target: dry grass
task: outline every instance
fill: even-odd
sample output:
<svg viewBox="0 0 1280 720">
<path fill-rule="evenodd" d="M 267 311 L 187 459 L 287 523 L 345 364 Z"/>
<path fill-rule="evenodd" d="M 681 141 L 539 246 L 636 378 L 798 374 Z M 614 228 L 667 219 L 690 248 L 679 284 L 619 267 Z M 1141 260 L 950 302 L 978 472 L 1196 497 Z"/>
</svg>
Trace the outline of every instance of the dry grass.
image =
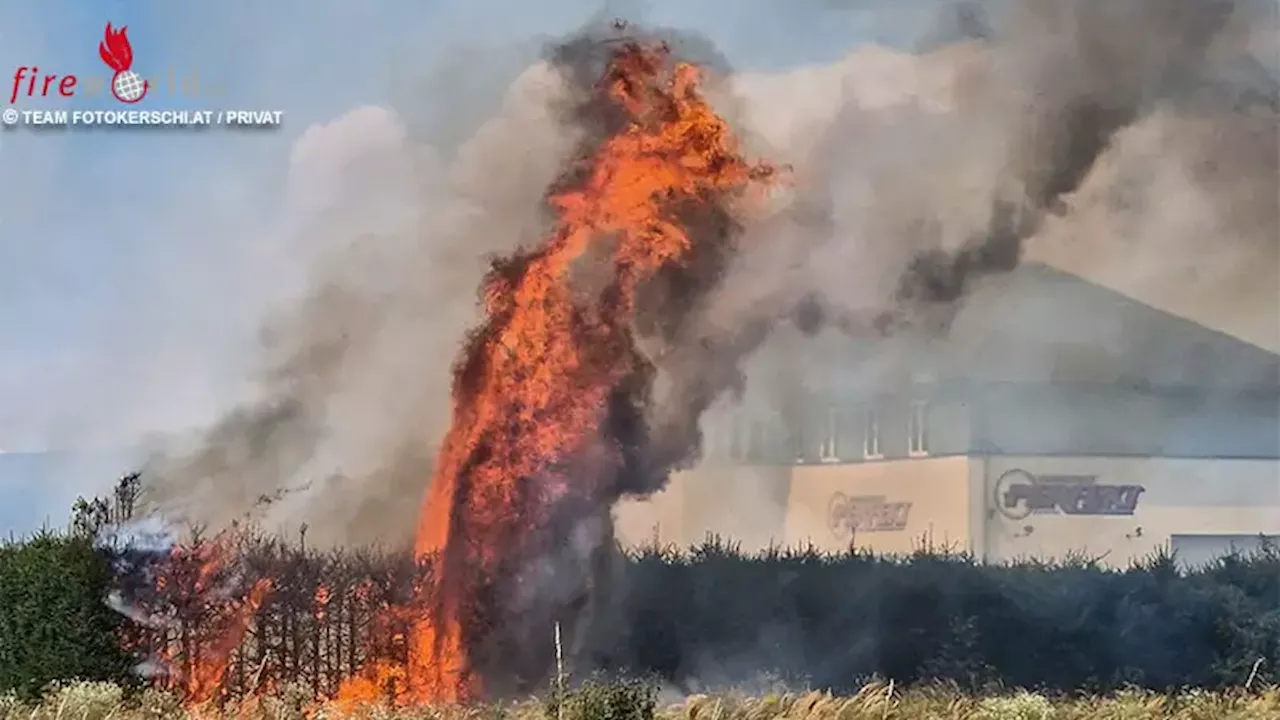
<svg viewBox="0 0 1280 720">
<path fill-rule="evenodd" d="M 997 697 L 975 697 L 940 688 L 900 692 L 884 684 L 871 684 L 853 697 L 835 697 L 821 693 L 783 694 L 752 697 L 731 695 L 690 697 L 677 704 L 659 707 L 653 716 L 624 697 L 620 703 L 565 705 L 563 720 L 885 720 L 1262 720 L 1280 719 L 1280 688 L 1222 694 L 1193 691 L 1174 697 L 1135 692 L 1107 698 L 1053 700 L 1027 692 Z M 536 701 L 504 707 L 396 710 L 373 708 L 344 713 L 333 707 L 311 707 L 303 692 L 285 692 L 220 712 L 182 709 L 173 698 L 153 691 L 127 702 L 119 687 L 104 683 L 76 683 L 51 690 L 42 704 L 30 707 L 0 695 L 0 720 L 127 720 L 185 718 L 205 720 L 238 718 L 272 720 L 362 718 L 373 720 L 555 720 L 555 713 Z"/>
</svg>

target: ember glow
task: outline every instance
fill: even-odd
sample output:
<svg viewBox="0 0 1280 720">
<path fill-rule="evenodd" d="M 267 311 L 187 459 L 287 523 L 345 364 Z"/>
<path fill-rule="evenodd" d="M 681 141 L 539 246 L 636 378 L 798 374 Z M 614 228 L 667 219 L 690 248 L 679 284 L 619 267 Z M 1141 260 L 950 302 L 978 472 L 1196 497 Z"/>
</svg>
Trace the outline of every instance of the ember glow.
<svg viewBox="0 0 1280 720">
<path fill-rule="evenodd" d="M 613 50 L 591 102 L 616 119 L 606 136 L 590 148 L 547 197 L 555 216 L 554 228 L 537 247 L 495 262 L 481 289 L 486 321 L 472 334 L 455 369 L 453 422 L 442 447 L 421 516 L 414 553 L 433 568 L 420 596 L 426 609 L 410 626 L 407 667 L 378 660 L 343 689 L 339 699 L 361 700 L 375 688 L 404 687 L 403 703 L 465 702 L 484 695 L 486 669 L 476 655 L 503 623 L 503 599 L 524 563 L 547 549 L 547 529 L 566 502 L 607 508 L 619 497 L 626 473 L 666 473 L 664 468 L 644 468 L 643 410 L 653 378 L 653 366 L 637 347 L 635 324 L 645 283 L 688 264 L 711 243 L 722 257 L 733 246 L 732 231 L 693 232 L 690 220 L 727 205 L 751 188 L 765 188 L 776 176 L 773 167 L 744 160 L 731 129 L 699 92 L 700 69 L 672 59 L 668 48 L 627 41 Z"/>
</svg>

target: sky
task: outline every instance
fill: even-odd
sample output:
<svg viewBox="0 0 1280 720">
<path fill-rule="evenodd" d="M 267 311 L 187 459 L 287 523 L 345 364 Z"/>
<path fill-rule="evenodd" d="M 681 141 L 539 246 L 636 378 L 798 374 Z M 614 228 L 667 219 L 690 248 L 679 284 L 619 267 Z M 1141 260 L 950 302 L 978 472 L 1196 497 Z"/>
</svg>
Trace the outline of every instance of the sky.
<svg viewBox="0 0 1280 720">
<path fill-rule="evenodd" d="M 44 74 L 108 75 L 96 51 L 106 23 L 127 27 L 140 74 L 196 74 L 206 98 L 152 91 L 139 108 L 284 110 L 283 126 L 268 130 L 42 130 L 12 127 L 0 135 L 0 451 L 0 532 L 26 532 L 44 523 L 60 524 L 76 494 L 93 491 L 131 463 L 129 452 L 151 433 L 196 427 L 230 404 L 266 307 L 298 288 L 287 235 L 290 151 L 305 129 L 364 105 L 391 106 L 410 118 L 448 116 L 451 101 L 505 87 L 494 76 L 522 69 L 503 54 L 533 37 L 561 35 L 601 15 L 697 31 L 711 39 L 737 70 L 769 70 L 832 62 L 862 43 L 909 45 L 928 29 L 938 1 L 874 2 L 863 0 L 655 0 L 651 2 L 440 0 L 277 0 L 270 2 L 175 3 L 138 0 L 91 2 L 0 3 L 0 85 L 6 86 L 18 66 L 38 66 Z M 112 98 L 19 98 L 18 108 L 111 109 L 119 106 Z M 74 451 L 78 460 L 29 454 Z"/>
</svg>

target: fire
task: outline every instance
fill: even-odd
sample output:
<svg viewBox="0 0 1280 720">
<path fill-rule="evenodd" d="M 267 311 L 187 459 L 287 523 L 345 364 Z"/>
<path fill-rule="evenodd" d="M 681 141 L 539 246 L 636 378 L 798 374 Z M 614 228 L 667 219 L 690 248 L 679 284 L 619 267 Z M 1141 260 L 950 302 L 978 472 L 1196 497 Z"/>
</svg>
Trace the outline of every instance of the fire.
<svg viewBox="0 0 1280 720">
<path fill-rule="evenodd" d="M 540 244 L 494 263 L 480 290 L 486 320 L 469 338 L 454 373 L 452 426 L 444 440 L 423 505 L 414 551 L 421 573 L 408 604 L 380 596 L 366 636 L 362 672 L 343 683 L 334 700 L 349 709 L 390 697 L 400 704 L 462 703 L 492 693 L 496 638 L 513 615 L 511 599 L 539 592 L 521 571 L 565 540 L 556 536 L 557 523 L 608 508 L 643 475 L 646 487 L 668 470 L 656 456 L 643 418 L 656 370 L 638 345 L 636 326 L 673 312 L 651 287 L 705 284 L 734 249 L 734 224 L 727 208 L 746 192 L 772 186 L 776 169 L 744 159 L 736 136 L 700 92 L 700 69 L 670 57 L 669 48 L 628 41 L 615 47 L 586 110 L 599 114 L 605 131 L 547 195 L 556 223 Z M 229 663 L 274 584 L 264 578 L 230 599 L 214 588 L 228 561 L 226 542 L 202 545 L 207 556 L 172 565 L 186 569 L 181 577 L 161 577 L 158 590 L 173 582 L 183 605 L 177 613 L 209 617 L 208 598 L 215 598 L 213 638 L 178 638 L 168 659 L 173 683 L 192 705 L 216 699 L 225 688 Z M 331 588 L 321 584 L 307 600 L 317 622 L 336 611 Z M 262 666 L 240 685 L 251 695 L 261 689 Z M 358 604 L 372 601 L 372 585 L 360 585 L 354 594 Z"/>
<path fill-rule="evenodd" d="M 156 579 L 156 590 L 177 599 L 174 620 L 180 624 L 193 620 L 199 631 L 183 629 L 170 645 L 157 649 L 158 658 L 167 669 L 167 687 L 179 692 L 188 704 L 195 706 L 215 700 L 222 689 L 233 654 L 240 646 L 258 611 L 273 588 L 273 582 L 267 578 L 258 579 L 242 594 L 229 594 L 227 588 L 216 587 L 227 571 L 236 550 L 231 546 L 234 536 L 229 532 L 217 536 L 208 541 L 173 547 L 166 565 L 167 571 Z"/>
<path fill-rule="evenodd" d="M 729 200 L 774 178 L 774 168 L 744 160 L 731 129 L 699 92 L 700 69 L 671 59 L 667 47 L 628 42 L 615 50 L 597 90 L 623 121 L 548 195 L 556 226 L 539 246 L 496 262 L 481 289 L 486 322 L 473 334 L 455 371 L 453 423 L 443 445 L 421 515 L 415 553 L 433 565 L 431 580 L 422 597 L 430 610 L 411 627 L 406 699 L 413 703 L 469 701 L 485 692 L 475 652 L 498 620 L 495 593 L 521 560 L 536 551 L 534 538 L 556 503 L 570 497 L 611 502 L 607 485 L 626 463 L 624 443 L 603 430 L 618 392 L 650 381 L 652 368 L 638 350 L 633 328 L 640 289 L 662 270 L 688 262 L 699 240 L 682 221 L 693 208 Z M 585 289 L 572 278 L 584 262 L 605 278 Z M 347 695 L 365 695 L 371 691 L 368 679 L 351 683 Z M 399 674 L 384 664 L 373 675 Z M 718 235 L 706 242 L 728 242 Z"/>
</svg>

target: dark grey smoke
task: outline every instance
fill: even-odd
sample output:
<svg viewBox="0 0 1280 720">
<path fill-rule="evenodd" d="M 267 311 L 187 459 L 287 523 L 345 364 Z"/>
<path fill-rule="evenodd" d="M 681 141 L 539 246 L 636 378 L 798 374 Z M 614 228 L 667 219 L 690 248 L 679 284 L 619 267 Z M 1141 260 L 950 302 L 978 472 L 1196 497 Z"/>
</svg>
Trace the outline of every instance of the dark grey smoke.
<svg viewBox="0 0 1280 720">
<path fill-rule="evenodd" d="M 935 24 L 919 43 L 917 49 L 922 52 L 926 52 L 957 43 L 978 40 L 990 40 L 994 34 L 989 11 L 984 5 L 978 2 L 955 2 L 940 9 Z"/>
<path fill-rule="evenodd" d="M 726 291 L 754 300 L 728 299 L 736 305 L 793 306 L 803 326 L 814 331 L 829 323 L 858 334 L 885 334 L 924 324 L 928 332 L 945 332 L 950 312 L 978 278 L 1015 269 L 1021 261 L 1026 241 L 1040 231 L 1047 217 L 1064 213 L 1064 200 L 1078 189 L 1121 130 L 1170 105 L 1212 106 L 1215 111 L 1233 111 L 1216 99 L 1267 96 L 1266 73 L 1241 73 L 1257 63 L 1239 48 L 1241 27 L 1270 16 L 1256 4 L 1224 0 L 1123 0 L 1101 3 L 1084 0 L 1028 0 L 988 6 L 983 14 L 958 4 L 950 21 L 980 40 L 971 44 L 979 82 L 958 91 L 952 110 L 939 116 L 912 104 L 886 110 L 869 111 L 852 98 L 814 150 L 795 216 L 807 218 L 808 229 L 793 229 L 799 240 L 784 251 L 772 249 L 738 264 L 743 276 L 725 282 Z M 974 176 L 987 185 L 957 201 L 960 186 L 937 194 L 946 179 L 972 186 Z M 781 278 L 771 291 L 760 289 L 762 272 Z"/>
<path fill-rule="evenodd" d="M 1018 266 L 1024 240 L 1036 232 L 1045 213 L 1064 195 L 1074 191 L 1117 132 L 1178 87 L 1179 81 L 1197 73 L 1209 46 L 1234 9 L 1232 0 L 1121 0 L 1107 3 L 1065 2 L 1028 2 L 1014 7 L 1009 23 L 1018 43 L 1032 42 L 1033 37 L 1050 44 L 1054 35 L 1068 39 L 1053 46 L 1017 77 L 1028 96 L 1036 97 L 1021 120 L 1021 136 L 1015 136 L 1009 171 L 1020 190 L 1019 198 L 994 200 L 989 228 L 954 251 L 931 249 L 912 257 L 895 298 L 905 305 L 954 302 L 962 296 L 973 278 L 996 272 L 1006 272 Z"/>
</svg>

